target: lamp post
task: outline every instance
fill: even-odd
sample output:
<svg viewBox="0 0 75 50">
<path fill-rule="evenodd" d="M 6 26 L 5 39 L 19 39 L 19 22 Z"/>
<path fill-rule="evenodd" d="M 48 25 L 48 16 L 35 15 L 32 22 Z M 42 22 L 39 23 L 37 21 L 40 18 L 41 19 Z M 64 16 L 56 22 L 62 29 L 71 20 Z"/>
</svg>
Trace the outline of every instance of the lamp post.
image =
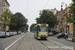
<svg viewBox="0 0 75 50">
<path fill-rule="evenodd" d="M 67 4 L 64 2 L 61 3 L 62 5 L 61 4 L 62 8 L 65 3 L 65 7 L 66 11 L 65 12 L 67 17 Z M 66 32 L 67 33 L 67 18 L 66 16 L 66 21 L 65 22 L 66 26 L 65 30 L 66 29 L 65 33 Z"/>
</svg>

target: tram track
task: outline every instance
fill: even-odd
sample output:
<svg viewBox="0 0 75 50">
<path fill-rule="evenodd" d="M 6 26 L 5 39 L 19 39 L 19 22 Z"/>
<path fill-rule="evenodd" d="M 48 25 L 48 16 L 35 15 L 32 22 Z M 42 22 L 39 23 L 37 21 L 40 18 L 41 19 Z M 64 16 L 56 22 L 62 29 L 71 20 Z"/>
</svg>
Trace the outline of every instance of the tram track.
<svg viewBox="0 0 75 50">
<path fill-rule="evenodd" d="M 17 50 L 20 45 L 22 42 L 24 38 L 23 36 L 23 38 L 19 43 L 14 50 Z"/>
<path fill-rule="evenodd" d="M 44 45 L 47 49 L 47 50 L 51 50 L 52 49 L 48 48 L 49 47 L 40 40 L 39 42 Z"/>
<path fill-rule="evenodd" d="M 33 47 L 31 39 L 30 38 L 31 46 L 31 50 L 33 50 Z"/>
<path fill-rule="evenodd" d="M 21 44 L 22 42 L 25 38 L 24 36 L 21 41 L 20 39 L 20 41 L 14 50 L 18 50 L 18 48 Z M 31 50 L 33 50 L 33 47 L 31 39 L 29 37 L 31 48 Z"/>
<path fill-rule="evenodd" d="M 58 46 L 60 46 L 60 48 L 64 47 L 62 48 L 65 50 L 69 49 L 67 50 L 73 50 L 75 48 L 72 47 L 71 49 L 70 47 L 63 44 L 50 39 L 47 40 L 50 42 L 52 42 Z"/>
</svg>

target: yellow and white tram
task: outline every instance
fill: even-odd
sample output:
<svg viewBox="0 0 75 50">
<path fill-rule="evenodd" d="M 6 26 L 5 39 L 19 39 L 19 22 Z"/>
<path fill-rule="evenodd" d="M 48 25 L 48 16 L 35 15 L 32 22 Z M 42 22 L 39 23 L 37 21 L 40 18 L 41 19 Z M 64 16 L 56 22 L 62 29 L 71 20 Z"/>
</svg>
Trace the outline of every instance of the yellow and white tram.
<svg viewBox="0 0 75 50">
<path fill-rule="evenodd" d="M 34 37 L 38 39 L 47 39 L 48 37 L 48 29 L 49 25 L 47 24 L 37 24 L 34 28 Z"/>
</svg>

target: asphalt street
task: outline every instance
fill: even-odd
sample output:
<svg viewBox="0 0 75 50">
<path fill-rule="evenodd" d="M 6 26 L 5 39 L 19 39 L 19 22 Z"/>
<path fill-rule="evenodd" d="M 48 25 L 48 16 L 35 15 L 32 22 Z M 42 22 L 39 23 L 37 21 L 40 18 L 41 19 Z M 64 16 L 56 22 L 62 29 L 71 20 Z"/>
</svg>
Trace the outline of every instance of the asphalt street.
<svg viewBox="0 0 75 50">
<path fill-rule="evenodd" d="M 48 37 L 48 40 L 53 41 L 51 42 L 58 43 L 60 45 L 66 46 L 69 47 L 73 47 L 75 50 L 75 42 L 69 41 L 63 38 L 58 39 L 55 37 Z"/>
<path fill-rule="evenodd" d="M 18 35 L 17 35 L 5 38 L 0 38 L 0 50 L 3 50 L 11 44 L 16 40 L 22 36 L 23 35 L 25 34 L 23 33 Z"/>
<path fill-rule="evenodd" d="M 70 41 L 68 41 L 64 39 L 58 39 L 55 37 L 50 36 L 52 37 L 48 37 L 48 40 L 38 40 L 34 38 L 34 33 L 28 32 L 27 32 L 25 36 L 24 36 L 12 46 L 6 50 L 73 50 L 71 49 L 75 50 L 72 48 L 75 47 L 75 43 L 74 43 Z"/>
</svg>

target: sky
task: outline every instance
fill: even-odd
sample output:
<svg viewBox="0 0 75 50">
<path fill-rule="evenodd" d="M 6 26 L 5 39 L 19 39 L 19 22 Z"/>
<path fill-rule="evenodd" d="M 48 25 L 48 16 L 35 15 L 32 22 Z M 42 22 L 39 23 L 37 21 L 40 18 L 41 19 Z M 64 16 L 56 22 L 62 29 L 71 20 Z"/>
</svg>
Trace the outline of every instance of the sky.
<svg viewBox="0 0 75 50">
<path fill-rule="evenodd" d="M 8 1 L 10 5 L 9 9 L 11 10 L 13 14 L 17 12 L 21 12 L 25 17 L 26 18 L 28 19 L 28 24 L 29 26 L 34 23 L 36 23 L 36 20 L 35 19 L 39 17 L 39 14 L 40 10 L 47 9 L 52 9 L 57 8 L 55 9 L 60 10 L 61 6 L 61 3 L 64 2 L 63 8 L 65 8 L 65 4 L 67 4 L 68 7 L 70 3 L 71 5 L 72 1 L 73 0 L 6 0 Z"/>
</svg>

